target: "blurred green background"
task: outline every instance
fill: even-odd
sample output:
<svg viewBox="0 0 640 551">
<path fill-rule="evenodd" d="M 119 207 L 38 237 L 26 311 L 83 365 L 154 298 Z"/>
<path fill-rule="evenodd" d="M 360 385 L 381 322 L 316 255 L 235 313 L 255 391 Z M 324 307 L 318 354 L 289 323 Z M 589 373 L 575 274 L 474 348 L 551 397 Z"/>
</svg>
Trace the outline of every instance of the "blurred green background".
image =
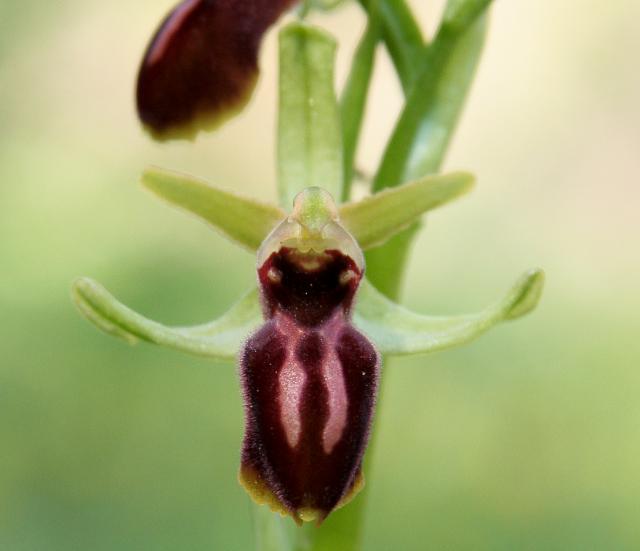
<svg viewBox="0 0 640 551">
<path fill-rule="evenodd" d="M 385 368 L 386 389 L 375 421 L 379 435 L 371 473 L 365 550 L 640 550 L 640 186 L 640 72 L 638 68 L 640 5 L 636 0 L 566 0 L 562 2 L 496 2 L 485 56 L 446 166 L 473 170 L 480 180 L 474 194 L 431 215 L 415 247 L 405 292 L 406 302 L 426 313 L 455 313 L 476 310 L 502 294 L 526 267 L 543 266 L 549 279 L 541 305 L 531 316 L 500 328 L 462 349 L 393 362 Z M 248 499 L 235 481 L 242 430 L 242 411 L 235 368 L 144 345 L 132 348 L 100 333 L 77 315 L 69 299 L 70 282 L 79 274 L 94 277 L 129 304 L 153 318 L 176 324 L 202 322 L 219 314 L 254 282 L 253 258 L 192 219 L 156 200 L 136 185 L 138 174 L 148 163 L 185 171 L 262 198 L 274 198 L 275 34 L 270 34 L 262 53 L 263 75 L 250 109 L 215 134 L 199 137 L 195 144 L 154 145 L 139 129 L 133 111 L 132 90 L 138 61 L 152 30 L 173 1 L 0 0 L 0 547 L 1 551 L 136 550 L 250 550 L 253 540 Z M 400 104 L 399 88 L 382 50 L 359 160 L 365 169 L 372 170 Z M 355 5 L 318 19 L 340 38 L 339 68 L 342 80 L 362 19 Z M 443 2 L 412 2 L 427 29 L 433 29 Z"/>
</svg>

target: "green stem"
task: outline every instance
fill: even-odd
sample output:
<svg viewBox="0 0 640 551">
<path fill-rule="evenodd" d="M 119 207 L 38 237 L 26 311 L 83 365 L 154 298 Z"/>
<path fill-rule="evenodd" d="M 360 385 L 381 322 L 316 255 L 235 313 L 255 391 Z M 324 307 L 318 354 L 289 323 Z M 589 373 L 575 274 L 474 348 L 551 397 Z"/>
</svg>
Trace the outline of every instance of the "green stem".
<svg viewBox="0 0 640 551">
<path fill-rule="evenodd" d="M 378 290 L 392 300 L 399 301 L 404 277 L 409 258 L 410 249 L 414 238 L 421 226 L 420 222 L 415 224 L 394 236 L 382 246 L 366 252 L 367 277 Z M 390 270 L 391 265 L 394 269 Z"/>
<path fill-rule="evenodd" d="M 300 4 L 297 10 L 297 14 L 300 20 L 305 20 L 307 17 L 312 8 L 310 0 L 304 0 Z"/>
<path fill-rule="evenodd" d="M 252 514 L 254 527 L 255 541 L 255 548 L 259 551 L 293 551 L 291 540 L 291 536 L 283 518 L 271 512 L 268 507 L 252 503 Z"/>
<path fill-rule="evenodd" d="M 384 40 L 405 93 L 411 88 L 416 74 L 415 67 L 419 65 L 419 58 L 423 55 L 425 46 L 421 30 L 405 0 L 360 0 L 360 2 L 370 15 L 373 6 L 375 6 L 378 12 L 382 23 Z"/>
<path fill-rule="evenodd" d="M 347 202 L 350 198 L 354 169 L 355 156 L 359 140 L 373 66 L 375 52 L 380 36 L 380 21 L 375 8 L 371 8 L 369 14 L 369 21 L 364 34 L 355 52 L 349 76 L 342 95 L 340 106 L 344 152 L 343 156 L 344 178 L 344 183 L 342 200 Z"/>
<path fill-rule="evenodd" d="M 484 39 L 486 18 L 482 18 L 474 24 L 461 30 L 453 30 L 447 25 L 441 26 L 436 38 L 425 54 L 419 75 L 388 143 L 373 184 L 374 191 L 379 191 L 387 187 L 393 187 L 413 178 L 438 171 L 468 92 L 477 64 Z M 429 137 L 434 137 L 437 143 L 432 145 Z M 434 153 L 435 144 L 438 148 Z"/>
</svg>

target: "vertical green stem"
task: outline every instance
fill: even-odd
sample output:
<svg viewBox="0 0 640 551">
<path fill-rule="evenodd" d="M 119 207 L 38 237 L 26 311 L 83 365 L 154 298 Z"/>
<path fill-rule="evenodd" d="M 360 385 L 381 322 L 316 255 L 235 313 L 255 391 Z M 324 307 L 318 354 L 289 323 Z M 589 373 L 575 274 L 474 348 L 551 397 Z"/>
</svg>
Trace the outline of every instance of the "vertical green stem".
<svg viewBox="0 0 640 551">
<path fill-rule="evenodd" d="M 344 151 L 343 160 L 344 174 L 343 201 L 348 201 L 350 197 L 356 151 L 359 140 L 373 66 L 375 52 L 380 36 L 381 24 L 374 7 L 372 7 L 365 32 L 355 52 L 349 76 L 343 92 L 340 105 Z"/>
<path fill-rule="evenodd" d="M 291 537 L 285 524 L 286 520 L 276 514 L 272 513 L 268 507 L 259 505 L 252 503 L 252 511 L 255 539 L 255 547 L 257 551 L 294 551 L 291 541 Z"/>
<path fill-rule="evenodd" d="M 468 93 L 479 60 L 486 29 L 486 18 L 483 17 L 463 29 L 454 29 L 447 25 L 441 26 L 435 39 L 427 51 L 414 87 L 408 96 L 405 106 L 391 136 L 374 180 L 374 190 L 379 191 L 387 187 L 393 187 L 411 179 L 435 172 L 439 169 Z"/>
<path fill-rule="evenodd" d="M 396 71 L 405 93 L 410 89 L 416 74 L 416 68 L 420 63 L 419 59 L 424 52 L 424 42 L 421 30 L 405 0 L 359 0 L 370 17 L 374 6 L 381 21 L 385 45 L 391 57 Z"/>
</svg>

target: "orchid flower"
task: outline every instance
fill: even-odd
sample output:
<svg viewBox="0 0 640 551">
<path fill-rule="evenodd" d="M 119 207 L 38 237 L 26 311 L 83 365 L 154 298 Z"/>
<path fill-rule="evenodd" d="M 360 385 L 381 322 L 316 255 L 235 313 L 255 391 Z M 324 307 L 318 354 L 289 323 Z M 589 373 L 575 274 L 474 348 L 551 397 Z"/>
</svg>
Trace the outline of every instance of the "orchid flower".
<svg viewBox="0 0 640 551">
<path fill-rule="evenodd" d="M 354 59 L 354 68 L 340 109 L 335 95 L 333 72 L 336 44 L 328 33 L 302 22 L 290 23 L 280 31 L 280 90 L 278 142 L 279 205 L 261 202 L 184 174 L 151 167 L 142 174 L 142 185 L 164 200 L 197 216 L 228 238 L 256 255 L 256 284 L 223 315 L 206 324 L 187 327 L 168 327 L 131 310 L 92 279 L 80 278 L 73 284 L 73 297 L 81 313 L 103 331 L 131 342 L 146 341 L 214 359 L 238 361 L 245 408 L 245 432 L 238 479 L 254 500 L 296 520 L 321 522 L 333 511 L 349 502 L 363 486 L 362 463 L 373 419 L 383 363 L 392 355 L 423 354 L 469 342 L 499 323 L 525 316 L 538 302 L 544 281 L 541 270 L 528 270 L 503 297 L 478 313 L 450 316 L 431 316 L 411 311 L 390 298 L 367 279 L 365 250 L 379 253 L 418 224 L 423 214 L 468 192 L 475 181 L 469 173 L 429 174 L 427 159 L 443 152 L 447 140 L 437 136 L 426 146 L 420 128 L 433 128 L 434 118 L 450 133 L 463 100 L 454 94 L 449 111 L 433 110 L 434 103 L 410 100 L 422 77 L 401 64 L 420 50 L 437 83 L 460 94 L 461 80 L 469 84 L 479 46 L 467 43 L 479 35 L 487 2 L 456 0 L 449 3 L 440 31 L 429 48 L 394 39 L 392 22 L 404 12 L 386 10 L 394 17 L 380 20 L 371 3 L 369 25 Z M 154 37 L 144 57 L 138 81 L 138 104 L 141 120 L 156 138 L 189 137 L 236 111 L 248 100 L 257 74 L 257 52 L 262 35 L 294 2 L 186 0 L 171 12 Z M 409 99 L 398 125 L 409 116 L 418 117 L 409 128 L 415 146 L 405 152 L 403 167 L 386 186 L 379 175 L 389 174 L 396 161 L 384 159 L 370 195 L 358 201 L 349 200 L 353 160 L 373 48 L 379 39 L 387 41 Z M 390 272 L 402 270 L 402 264 L 389 259 L 384 269 Z M 419 170 L 425 172 L 398 186 L 398 180 Z M 393 134 L 389 148 L 393 154 L 402 154 L 402 146 L 395 147 Z M 463 61 L 445 53 L 443 44 L 459 53 Z"/>
</svg>

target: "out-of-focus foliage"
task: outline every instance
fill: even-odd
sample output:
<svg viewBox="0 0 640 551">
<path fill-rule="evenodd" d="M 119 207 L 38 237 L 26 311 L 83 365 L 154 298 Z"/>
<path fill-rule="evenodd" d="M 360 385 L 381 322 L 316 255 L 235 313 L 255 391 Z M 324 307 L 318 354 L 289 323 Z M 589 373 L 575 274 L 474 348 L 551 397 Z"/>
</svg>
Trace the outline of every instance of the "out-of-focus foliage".
<svg viewBox="0 0 640 551">
<path fill-rule="evenodd" d="M 445 169 L 473 168 L 479 180 L 474 194 L 443 214 L 433 213 L 417 242 L 406 287 L 405 301 L 417 310 L 444 314 L 475 310 L 499 295 L 523 266 L 543 265 L 548 275 L 546 295 L 537 312 L 460 350 L 391 363 L 385 370 L 386 385 L 377 420 L 379 432 L 371 477 L 365 550 L 638 549 L 637 508 L 640 493 L 638 417 L 640 413 L 640 307 L 637 187 L 640 75 L 628 70 L 640 45 L 636 27 L 640 8 L 634 0 L 611 3 L 572 0 L 562 3 L 495 4 L 485 58 Z M 0 548 L 13 551 L 122 550 L 246 550 L 251 544 L 249 504 L 235 479 L 242 428 L 242 413 L 235 368 L 143 345 L 134 349 L 99 333 L 77 315 L 69 299 L 69 284 L 81 272 L 100 279 L 116 294 L 147 315 L 175 325 L 214 318 L 254 282 L 253 258 L 152 197 L 136 184 L 141 168 L 152 163 L 174 167 L 269 201 L 275 198 L 274 116 L 276 81 L 274 35 L 267 37 L 260 88 L 248 112 L 215 135 L 200 138 L 196 145 L 152 145 L 139 129 L 133 111 L 132 84 L 144 43 L 169 1 L 132 3 L 66 0 L 47 6 L 28 0 L 0 3 Z M 377 73 L 359 155 L 363 170 L 371 172 L 399 103 L 400 90 L 389 69 Z M 355 5 L 318 17 L 339 37 L 338 68 L 343 76 L 361 19 Z M 427 23 L 437 19 L 436 5 L 412 2 Z"/>
</svg>

